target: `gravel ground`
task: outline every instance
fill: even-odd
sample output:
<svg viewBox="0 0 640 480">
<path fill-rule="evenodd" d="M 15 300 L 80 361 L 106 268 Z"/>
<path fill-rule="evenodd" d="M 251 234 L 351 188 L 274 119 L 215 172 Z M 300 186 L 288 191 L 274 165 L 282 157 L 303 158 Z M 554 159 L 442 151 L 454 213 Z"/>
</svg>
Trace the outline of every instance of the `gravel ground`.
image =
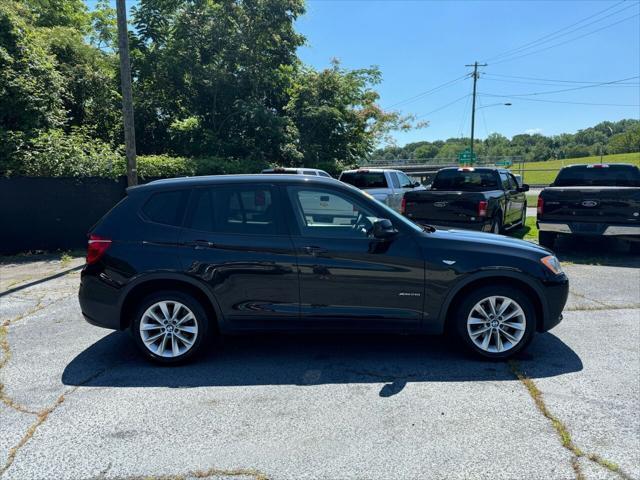
<svg viewBox="0 0 640 480">
<path fill-rule="evenodd" d="M 437 337 L 379 336 L 340 337 L 258 336 L 225 339 L 196 363 L 179 367 L 156 367 L 140 357 L 127 334 L 91 327 L 82 318 L 76 299 L 80 259 L 65 263 L 26 261 L 1 264 L 0 396 L 0 479 L 150 478 L 397 479 L 477 478 L 498 479 L 640 478 L 640 259 L 618 250 L 600 257 L 591 252 L 603 250 L 588 245 L 571 254 L 561 254 L 572 283 L 564 321 L 552 331 L 538 336 L 528 351 L 512 364 L 479 361 Z"/>
</svg>

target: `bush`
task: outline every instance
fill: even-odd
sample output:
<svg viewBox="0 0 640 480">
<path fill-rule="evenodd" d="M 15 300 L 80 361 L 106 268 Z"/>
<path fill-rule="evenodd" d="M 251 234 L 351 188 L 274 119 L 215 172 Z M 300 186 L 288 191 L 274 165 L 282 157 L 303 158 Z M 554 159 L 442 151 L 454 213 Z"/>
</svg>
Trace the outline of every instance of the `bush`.
<svg viewBox="0 0 640 480">
<path fill-rule="evenodd" d="M 3 132 L 2 137 L 11 140 L 10 151 L 3 152 L 2 173 L 6 175 L 49 176 L 96 176 L 115 177 L 119 175 L 125 165 L 121 152 L 113 150 L 111 146 L 90 136 L 84 129 L 74 129 L 68 133 L 61 129 L 52 129 L 44 131 L 37 131 L 29 137 L 25 135 L 16 135 L 16 132 Z"/>
<path fill-rule="evenodd" d="M 143 179 L 148 178 L 188 176 L 192 176 L 196 174 L 196 169 L 194 160 L 183 157 L 176 157 L 165 155 L 150 155 L 148 156 L 137 156 L 137 169 L 139 177 Z M 123 160 L 119 175 L 126 175 L 126 164 L 124 158 Z"/>
</svg>

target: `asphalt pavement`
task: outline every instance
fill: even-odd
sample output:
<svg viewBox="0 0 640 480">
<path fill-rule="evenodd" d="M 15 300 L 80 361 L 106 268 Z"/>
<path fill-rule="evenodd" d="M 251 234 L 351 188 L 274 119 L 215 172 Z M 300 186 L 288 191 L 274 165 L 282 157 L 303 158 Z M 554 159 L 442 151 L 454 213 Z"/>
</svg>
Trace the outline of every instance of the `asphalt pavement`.
<svg viewBox="0 0 640 480">
<path fill-rule="evenodd" d="M 640 259 L 621 249 L 586 245 L 570 255 L 560 253 L 572 285 L 564 321 L 549 333 L 538 335 L 527 352 L 511 363 L 482 362 L 439 337 L 403 336 L 256 336 L 229 338 L 212 345 L 211 352 L 192 364 L 178 367 L 156 367 L 140 357 L 127 333 L 110 331 L 91 326 L 82 319 L 77 300 L 79 259 L 65 265 L 30 263 L 0 265 L 0 326 L 0 400 L 0 479 L 222 478 L 273 479 L 408 479 L 473 478 L 502 479 L 640 478 Z"/>
</svg>

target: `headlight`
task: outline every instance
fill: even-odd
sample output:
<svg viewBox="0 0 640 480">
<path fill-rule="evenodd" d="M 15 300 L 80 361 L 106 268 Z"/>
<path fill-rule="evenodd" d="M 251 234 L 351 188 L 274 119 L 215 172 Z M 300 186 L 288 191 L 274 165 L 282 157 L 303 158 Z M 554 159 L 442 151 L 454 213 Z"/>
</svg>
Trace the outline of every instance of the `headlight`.
<svg viewBox="0 0 640 480">
<path fill-rule="evenodd" d="M 541 261 L 545 267 L 546 267 L 553 273 L 557 275 L 562 274 L 563 272 L 561 265 L 557 257 L 552 255 L 541 258 Z"/>
</svg>

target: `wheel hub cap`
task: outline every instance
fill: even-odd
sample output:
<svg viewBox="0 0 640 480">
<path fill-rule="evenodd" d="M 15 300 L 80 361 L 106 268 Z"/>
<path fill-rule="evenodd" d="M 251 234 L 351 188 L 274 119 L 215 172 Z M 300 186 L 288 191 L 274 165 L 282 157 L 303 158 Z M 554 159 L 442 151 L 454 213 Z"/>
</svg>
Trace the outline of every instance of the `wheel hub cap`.
<svg viewBox="0 0 640 480">
<path fill-rule="evenodd" d="M 484 351 L 492 353 L 499 353 L 507 351 L 518 345 L 524 336 L 526 328 L 526 318 L 522 307 L 513 299 L 502 296 L 492 296 L 480 300 L 471 310 L 467 319 L 467 331 L 470 338 L 475 345 Z"/>
<path fill-rule="evenodd" d="M 174 358 L 183 355 L 194 346 L 198 333 L 198 324 L 192 311 L 182 303 L 175 301 L 162 301 L 154 304 L 145 311 L 141 319 L 139 328 L 141 338 L 146 348 L 154 354 L 167 358 Z"/>
</svg>

